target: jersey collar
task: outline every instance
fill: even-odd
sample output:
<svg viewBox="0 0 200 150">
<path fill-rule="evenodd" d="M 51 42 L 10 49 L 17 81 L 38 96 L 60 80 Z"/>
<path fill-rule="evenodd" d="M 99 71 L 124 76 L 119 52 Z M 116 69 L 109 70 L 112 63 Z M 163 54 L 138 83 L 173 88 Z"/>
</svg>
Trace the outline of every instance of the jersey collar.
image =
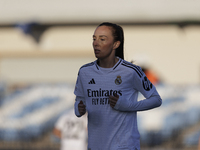
<svg viewBox="0 0 200 150">
<path fill-rule="evenodd" d="M 111 68 L 113 69 L 109 68 L 112 70 L 115 70 L 119 65 L 122 61 L 122 59 L 118 57 L 116 58 L 118 58 L 118 62 Z M 95 63 L 95 65 L 98 70 L 100 70 L 101 67 L 99 66 L 97 62 L 99 60 L 96 60 Z"/>
</svg>

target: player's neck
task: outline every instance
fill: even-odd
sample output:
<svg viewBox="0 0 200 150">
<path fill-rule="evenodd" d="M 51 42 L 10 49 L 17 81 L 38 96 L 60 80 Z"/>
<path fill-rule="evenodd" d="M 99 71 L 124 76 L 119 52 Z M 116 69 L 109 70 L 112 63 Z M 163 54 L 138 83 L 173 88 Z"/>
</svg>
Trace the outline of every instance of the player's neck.
<svg viewBox="0 0 200 150">
<path fill-rule="evenodd" d="M 118 61 L 119 60 L 116 56 L 114 59 L 98 59 L 98 65 L 103 68 L 110 68 L 114 67 L 114 66 Z"/>
</svg>

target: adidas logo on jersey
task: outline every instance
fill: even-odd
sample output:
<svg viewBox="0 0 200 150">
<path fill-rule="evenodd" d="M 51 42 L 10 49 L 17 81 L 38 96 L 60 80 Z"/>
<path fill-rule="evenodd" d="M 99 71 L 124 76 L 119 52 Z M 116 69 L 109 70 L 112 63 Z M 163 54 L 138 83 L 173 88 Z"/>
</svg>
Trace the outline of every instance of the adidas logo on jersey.
<svg viewBox="0 0 200 150">
<path fill-rule="evenodd" d="M 92 77 L 92 81 L 91 79 L 90 82 L 87 84 L 95 84 L 95 81 Z"/>
</svg>

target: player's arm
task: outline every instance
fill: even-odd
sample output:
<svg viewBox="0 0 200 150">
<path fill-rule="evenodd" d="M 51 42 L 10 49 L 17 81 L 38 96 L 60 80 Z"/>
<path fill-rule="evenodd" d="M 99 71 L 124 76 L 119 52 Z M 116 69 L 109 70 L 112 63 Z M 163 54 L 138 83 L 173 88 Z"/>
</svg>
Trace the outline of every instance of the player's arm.
<svg viewBox="0 0 200 150">
<path fill-rule="evenodd" d="M 199 138 L 198 149 L 199 150 L 200 150 L 200 136 Z"/>
<path fill-rule="evenodd" d="M 60 130 L 55 127 L 53 130 L 53 134 L 60 139 L 61 139 L 61 130 Z"/>
<path fill-rule="evenodd" d="M 74 107 L 75 111 L 75 115 L 78 117 L 80 117 L 86 113 L 86 108 L 85 99 L 83 95 L 84 95 L 83 87 L 81 79 L 82 74 L 81 76 L 81 72 L 79 69 L 78 77 L 76 83 L 74 94 L 76 95 Z"/>
<path fill-rule="evenodd" d="M 140 101 L 132 101 L 131 99 L 127 100 L 124 100 L 123 98 L 116 95 L 117 96 L 110 96 L 110 103 L 111 107 L 117 110 L 122 111 L 142 111 L 152 109 L 158 107 L 162 104 L 162 100 L 159 95 L 157 91 L 155 89 L 154 91 L 150 97 Z"/>
<path fill-rule="evenodd" d="M 140 101 L 137 101 L 136 105 L 135 103 L 135 107 L 136 111 L 142 111 L 151 109 L 161 106 L 162 102 L 162 100 L 160 96 L 156 90 L 154 90 L 154 91 L 150 97 Z"/>
<path fill-rule="evenodd" d="M 143 94 L 143 95 L 146 99 L 139 101 L 138 101 L 131 97 L 128 99 L 124 99 L 124 97 L 118 96 L 120 97 L 114 96 L 110 96 L 110 104 L 112 104 L 111 107 L 112 107 L 117 110 L 122 111 L 140 111 L 152 109 L 158 107 L 162 104 L 162 100 L 155 87 L 148 79 L 144 73 L 140 70 L 142 76 L 139 76 L 138 74 L 134 72 L 133 75 L 133 83 L 132 85 L 135 90 L 138 91 Z M 114 105 L 113 102 L 113 101 L 115 101 Z"/>
</svg>

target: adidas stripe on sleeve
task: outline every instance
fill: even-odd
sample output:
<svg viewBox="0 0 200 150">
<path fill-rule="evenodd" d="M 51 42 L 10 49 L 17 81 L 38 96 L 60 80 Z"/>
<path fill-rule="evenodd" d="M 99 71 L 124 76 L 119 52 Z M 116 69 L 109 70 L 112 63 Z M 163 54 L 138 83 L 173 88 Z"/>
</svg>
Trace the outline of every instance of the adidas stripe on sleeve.
<svg viewBox="0 0 200 150">
<path fill-rule="evenodd" d="M 141 101 L 137 101 L 135 96 L 133 95 L 128 99 L 127 100 L 123 97 L 119 97 L 117 104 L 116 103 L 115 108 L 116 110 L 125 111 L 141 111 L 151 109 L 157 107 L 161 105 L 162 101 L 154 86 L 148 79 L 140 67 L 132 64 L 128 62 L 125 61 L 121 64 L 124 66 L 133 70 L 132 75 L 131 79 L 130 77 L 130 82 L 131 80 L 133 81 L 132 85 L 135 90 L 138 91 L 143 94 L 146 99 L 145 99 Z"/>
<path fill-rule="evenodd" d="M 122 65 L 126 67 L 130 68 L 134 70 L 132 75 L 132 80 L 134 81 L 133 86 L 134 90 L 135 89 L 144 95 L 145 98 L 149 98 L 151 96 L 155 89 L 154 85 L 149 81 L 145 74 L 142 70 L 141 67 L 138 66 L 126 61 L 123 61 Z"/>
</svg>

